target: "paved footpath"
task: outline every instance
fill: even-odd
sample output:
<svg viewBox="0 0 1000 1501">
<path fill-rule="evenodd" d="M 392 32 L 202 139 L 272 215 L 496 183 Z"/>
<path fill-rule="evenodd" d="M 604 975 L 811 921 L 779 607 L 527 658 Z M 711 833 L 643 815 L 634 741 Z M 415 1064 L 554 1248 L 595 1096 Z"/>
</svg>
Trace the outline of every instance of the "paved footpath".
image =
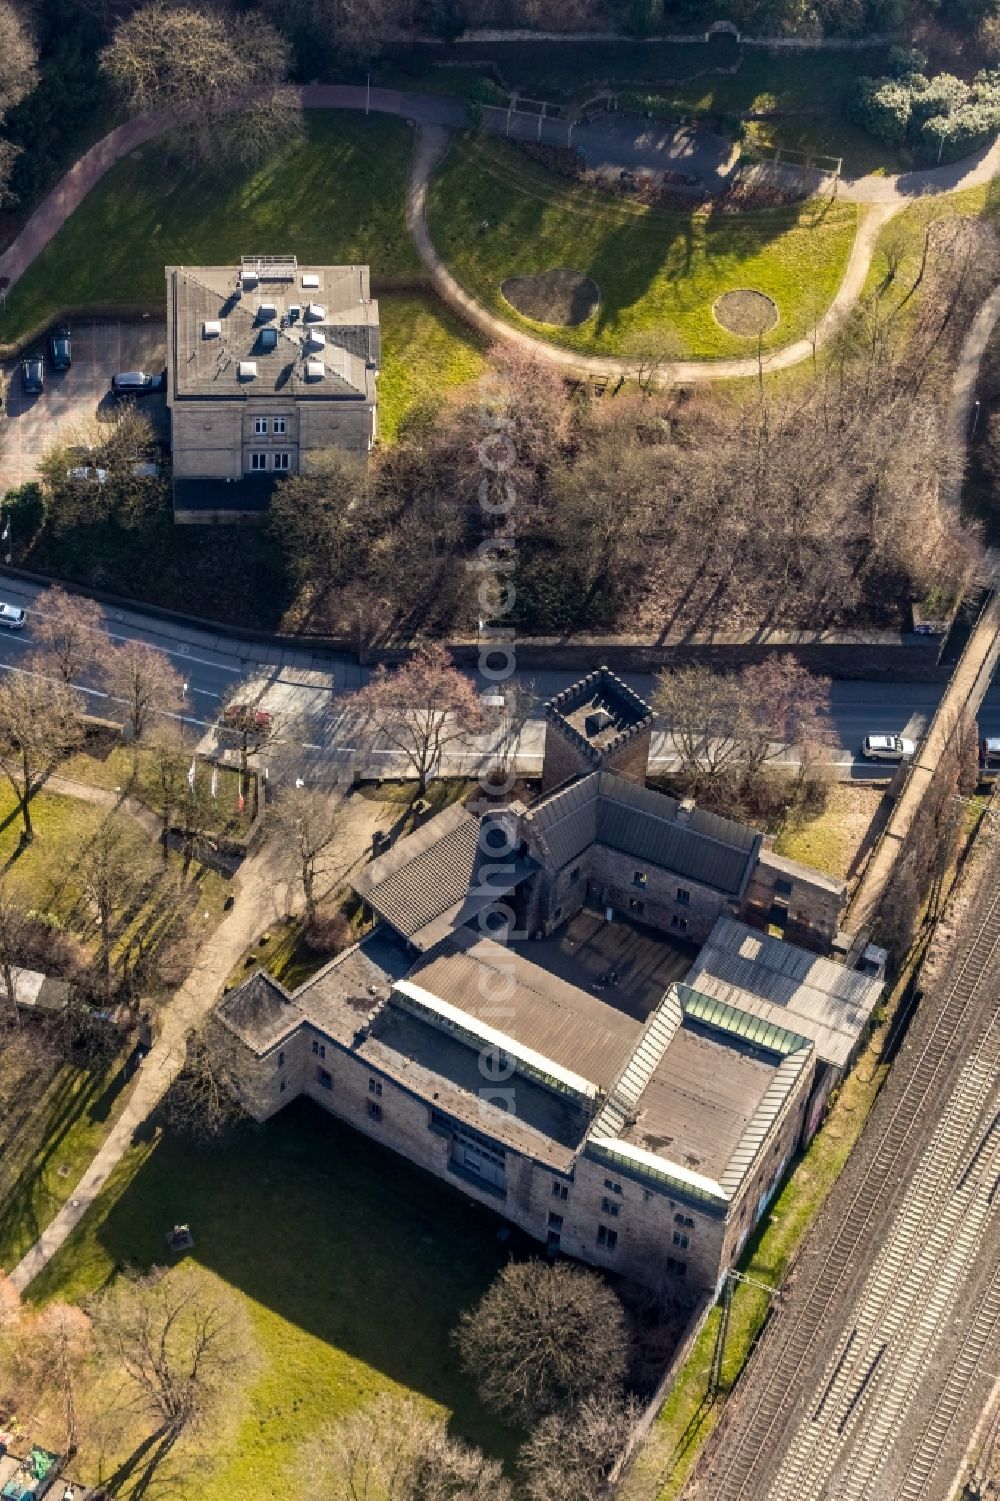
<svg viewBox="0 0 1000 1501">
<path fill-rule="evenodd" d="M 461 316 L 490 338 L 512 342 L 542 361 L 572 373 L 614 378 L 634 374 L 634 361 L 616 357 L 584 356 L 535 339 L 488 311 L 455 280 L 435 251 L 426 223 L 426 191 L 430 172 L 447 144 L 448 132 L 469 123 L 462 101 L 391 90 L 348 85 L 310 84 L 298 90 L 303 107 L 383 113 L 411 120 L 419 129 L 407 194 L 407 220 L 419 253 L 437 293 Z M 844 321 L 864 287 L 878 233 L 893 215 L 917 197 L 975 187 L 990 181 L 1000 170 L 1000 140 L 970 157 L 946 166 L 892 176 L 871 176 L 838 183 L 838 197 L 862 205 L 862 218 L 840 289 L 810 338 L 801 339 L 771 354 L 766 361 L 767 370 L 782 370 L 811 358 Z M 0 260 L 0 274 L 12 287 L 87 194 L 115 163 L 172 126 L 173 120 L 163 113 L 134 119 L 110 132 L 81 158 L 42 203 Z M 660 384 L 707 382 L 756 376 L 758 369 L 756 358 L 707 361 L 680 361 L 664 364 L 657 377 Z M 502 135 L 504 118 L 487 111 L 484 127 Z M 646 121 L 635 121 L 636 132 L 644 130 Z M 239 108 L 246 100 L 233 99 L 232 108 Z"/>
<path fill-rule="evenodd" d="M 187 1036 L 211 1008 L 236 964 L 262 930 L 298 906 L 287 887 L 287 862 L 283 852 L 266 843 L 260 852 L 244 861 L 236 881 L 237 892 L 233 907 L 201 950 L 189 976 L 159 1013 L 157 1036 L 136 1077 L 128 1103 L 69 1199 L 9 1276 L 13 1287 L 22 1294 L 61 1247 L 86 1214 L 133 1143 L 136 1136 L 184 1066 Z M 358 850 L 370 851 L 372 831 L 386 822 L 386 805 L 357 795 L 347 800 L 341 832 L 320 876 L 330 880 L 334 871 L 341 873 Z M 49 785 L 58 792 L 79 789 L 80 784 L 52 779 Z M 87 788 L 88 800 L 102 802 L 101 789 Z"/>
</svg>

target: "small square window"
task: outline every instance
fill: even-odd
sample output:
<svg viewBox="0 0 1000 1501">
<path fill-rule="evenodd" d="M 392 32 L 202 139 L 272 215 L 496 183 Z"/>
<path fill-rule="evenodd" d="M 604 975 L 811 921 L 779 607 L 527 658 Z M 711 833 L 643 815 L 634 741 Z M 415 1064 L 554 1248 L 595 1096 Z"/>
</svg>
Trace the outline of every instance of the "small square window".
<svg viewBox="0 0 1000 1501">
<path fill-rule="evenodd" d="M 618 1195 L 622 1195 L 622 1188 L 621 1184 L 609 1179 L 604 1179 L 604 1187 L 610 1191 Z"/>
<path fill-rule="evenodd" d="M 597 1244 L 604 1247 L 609 1250 L 614 1250 L 617 1244 L 617 1231 L 604 1225 L 599 1225 L 597 1233 Z"/>
<path fill-rule="evenodd" d="M 581 872 L 581 868 L 578 866 L 573 868 L 570 874 L 570 882 L 575 883 L 579 881 Z"/>
<path fill-rule="evenodd" d="M 258 417 L 254 419 L 254 434 L 258 436 L 267 435 L 268 427 L 267 419 L 262 417 Z"/>
<path fill-rule="evenodd" d="M 775 896 L 791 896 L 793 888 L 793 883 L 786 879 L 776 879 L 773 886 L 773 891 Z"/>
<path fill-rule="evenodd" d="M 323 1068 L 317 1068 L 317 1081 L 321 1087 L 327 1090 L 332 1090 L 333 1086 L 333 1081 L 331 1073 Z"/>
<path fill-rule="evenodd" d="M 368 1083 L 368 1091 L 370 1095 L 381 1097 L 383 1090 L 383 1085 L 382 1081 L 370 1076 Z"/>
<path fill-rule="evenodd" d="M 644 871 L 638 870 L 634 872 L 633 879 L 633 884 L 638 887 L 644 888 L 647 883 L 647 875 Z"/>
<path fill-rule="evenodd" d="M 620 1212 L 620 1206 L 606 1197 L 602 1201 L 602 1212 L 612 1217 L 617 1217 Z"/>
<path fill-rule="evenodd" d="M 783 929 L 788 919 L 788 906 L 780 902 L 775 902 L 771 907 L 768 919 L 770 925 L 779 929 Z"/>
<path fill-rule="evenodd" d="M 690 903 L 690 891 L 685 888 L 677 888 L 676 898 L 677 904 L 686 905 Z"/>
<path fill-rule="evenodd" d="M 286 452 L 276 452 L 273 457 L 274 462 L 273 466 L 276 471 L 282 472 L 286 472 L 290 470 L 290 453 Z"/>
<path fill-rule="evenodd" d="M 275 418 L 273 422 L 273 433 L 280 436 L 286 434 L 286 418 Z"/>
<path fill-rule="evenodd" d="M 642 914 L 644 911 L 644 902 L 638 898 L 633 897 L 629 899 L 629 910 L 637 914 Z"/>
<path fill-rule="evenodd" d="M 675 1213 L 674 1218 L 675 1223 L 687 1228 L 694 1228 L 694 1219 L 681 1213 Z"/>
<path fill-rule="evenodd" d="M 267 454 L 264 452 L 252 452 L 250 456 L 251 460 L 251 471 L 262 471 L 267 469 Z"/>
<path fill-rule="evenodd" d="M 671 926 L 679 931 L 686 931 L 688 927 L 688 921 L 686 917 L 680 916 L 675 914 L 671 920 Z"/>
<path fill-rule="evenodd" d="M 383 1119 L 383 1110 L 381 1104 L 374 1100 L 369 1099 L 367 1103 L 368 1111 L 367 1111 L 369 1119 L 376 1123 L 381 1123 Z"/>
<path fill-rule="evenodd" d="M 568 1185 L 555 1180 L 552 1185 L 552 1196 L 565 1201 L 568 1197 Z"/>
<path fill-rule="evenodd" d="M 553 1229 L 557 1230 L 561 1230 L 563 1223 L 563 1215 L 553 1212 L 549 1212 L 548 1217 L 548 1226 Z"/>
<path fill-rule="evenodd" d="M 673 1234 L 673 1244 L 682 1249 L 687 1249 L 689 1244 L 688 1236 L 682 1232 L 676 1231 Z"/>
</svg>

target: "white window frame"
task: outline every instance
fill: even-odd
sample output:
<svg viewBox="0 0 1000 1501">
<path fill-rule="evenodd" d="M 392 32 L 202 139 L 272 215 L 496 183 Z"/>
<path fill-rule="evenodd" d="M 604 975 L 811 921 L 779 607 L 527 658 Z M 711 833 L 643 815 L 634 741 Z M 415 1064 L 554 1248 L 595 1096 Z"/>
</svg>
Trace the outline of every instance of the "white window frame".
<svg viewBox="0 0 1000 1501">
<path fill-rule="evenodd" d="M 274 453 L 273 458 L 273 467 L 276 472 L 290 472 L 291 464 L 291 455 L 290 451 L 279 451 Z"/>
<path fill-rule="evenodd" d="M 259 472 L 266 471 L 268 467 L 267 461 L 268 457 L 267 452 L 257 451 L 252 451 L 250 457 L 250 472 Z"/>
<path fill-rule="evenodd" d="M 266 417 L 254 417 L 254 436 L 266 436 L 268 431 L 268 422 Z"/>
<path fill-rule="evenodd" d="M 275 435 L 282 436 L 286 434 L 287 430 L 287 423 L 284 417 L 274 418 L 272 430 Z"/>
</svg>

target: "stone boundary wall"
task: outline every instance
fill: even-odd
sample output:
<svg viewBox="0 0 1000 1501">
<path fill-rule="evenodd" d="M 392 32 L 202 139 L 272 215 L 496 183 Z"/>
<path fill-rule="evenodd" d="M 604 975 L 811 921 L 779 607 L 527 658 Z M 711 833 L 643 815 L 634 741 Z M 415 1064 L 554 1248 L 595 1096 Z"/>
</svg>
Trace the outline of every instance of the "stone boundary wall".
<svg viewBox="0 0 1000 1501">
<path fill-rule="evenodd" d="M 692 34 L 667 34 L 645 37 L 638 37 L 615 31 L 570 33 L 533 31 L 528 29 L 474 29 L 465 32 L 451 42 L 434 36 L 419 37 L 421 44 L 451 45 L 460 46 L 464 44 L 538 42 L 621 42 L 639 45 L 654 44 L 703 45 L 716 35 L 730 35 L 742 46 L 799 50 L 861 51 L 892 44 L 893 39 L 890 35 L 879 34 L 861 38 L 803 37 L 757 37 L 744 35 L 731 23 L 713 23 L 706 31 Z"/>
</svg>

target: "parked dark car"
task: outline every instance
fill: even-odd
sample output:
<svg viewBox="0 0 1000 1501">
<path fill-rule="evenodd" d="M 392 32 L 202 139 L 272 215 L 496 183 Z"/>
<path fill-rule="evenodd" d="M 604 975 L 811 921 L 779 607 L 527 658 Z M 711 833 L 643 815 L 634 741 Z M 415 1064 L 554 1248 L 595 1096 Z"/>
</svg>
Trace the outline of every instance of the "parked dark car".
<svg viewBox="0 0 1000 1501">
<path fill-rule="evenodd" d="M 44 389 L 44 362 L 40 357 L 30 356 L 23 360 L 21 366 L 21 378 L 23 391 L 27 395 L 40 395 Z"/>
<path fill-rule="evenodd" d="M 60 326 L 49 333 L 49 359 L 53 370 L 59 372 L 67 370 L 72 366 L 71 332 L 68 326 Z"/>
<path fill-rule="evenodd" d="M 119 372 L 112 377 L 112 391 L 117 399 L 127 399 L 141 397 L 166 390 L 167 374 L 165 369 L 156 375 L 138 371 Z"/>
</svg>

